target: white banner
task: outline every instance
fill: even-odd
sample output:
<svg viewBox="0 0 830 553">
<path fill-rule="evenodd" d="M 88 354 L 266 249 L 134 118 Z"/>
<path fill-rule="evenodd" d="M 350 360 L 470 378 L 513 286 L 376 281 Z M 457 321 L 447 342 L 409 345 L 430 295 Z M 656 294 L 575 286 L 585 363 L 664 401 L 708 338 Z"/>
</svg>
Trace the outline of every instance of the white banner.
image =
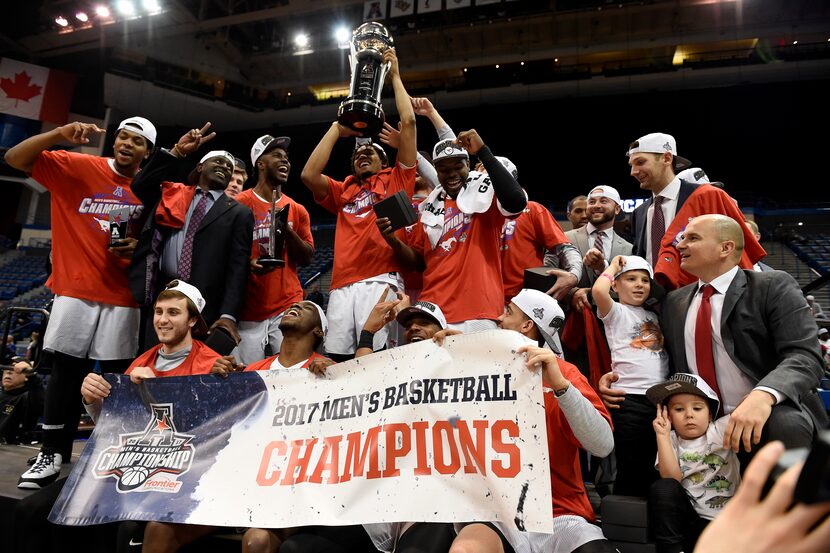
<svg viewBox="0 0 830 553">
<path fill-rule="evenodd" d="M 414 0 L 391 0 L 390 9 L 390 17 L 398 17 L 402 16 L 411 15 L 414 13 L 414 7 L 415 3 Z"/>
<path fill-rule="evenodd" d="M 363 20 L 366 21 L 371 21 L 385 19 L 386 15 L 386 0 L 368 0 L 364 1 Z"/>
<path fill-rule="evenodd" d="M 550 532 L 552 505 L 545 418 L 540 374 L 527 369 L 515 349 L 529 341 L 513 331 L 495 330 L 449 338 L 443 348 L 428 340 L 329 367 L 325 377 L 316 377 L 304 370 L 240 373 L 223 380 L 213 376 L 155 379 L 137 387 L 124 378 L 118 379 L 93 436 L 53 512 L 51 520 L 66 524 L 86 524 L 123 519 L 156 520 L 212 525 L 276 528 L 318 524 L 337 525 L 407 521 L 446 522 L 501 521 L 529 531 Z M 114 413 L 107 407 L 113 397 L 124 413 Z M 90 516 L 88 505 L 96 504 L 98 520 Z M 200 420 L 199 411 L 209 412 L 212 420 Z"/>
</svg>

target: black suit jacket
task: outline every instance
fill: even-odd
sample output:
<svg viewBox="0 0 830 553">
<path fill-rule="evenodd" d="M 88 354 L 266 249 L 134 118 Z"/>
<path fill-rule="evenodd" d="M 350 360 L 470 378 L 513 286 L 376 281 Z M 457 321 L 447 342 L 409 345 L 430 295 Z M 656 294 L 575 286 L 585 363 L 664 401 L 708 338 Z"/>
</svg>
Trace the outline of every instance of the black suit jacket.
<svg viewBox="0 0 830 553">
<path fill-rule="evenodd" d="M 194 237 L 190 283 L 199 289 L 206 301 L 202 315 L 209 326 L 224 313 L 237 318 L 243 305 L 248 275 L 254 220 L 249 208 L 222 194 L 205 215 Z M 156 297 L 166 283 L 159 278 L 159 265 L 162 249 L 172 230 L 156 224 L 155 213 L 161 197 L 161 182 L 177 180 L 184 173 L 184 162 L 164 151 L 158 151 L 131 184 L 131 189 L 145 206 L 145 212 L 149 215 L 142 229 L 137 247 L 129 269 L 129 282 L 132 293 L 140 305 L 152 305 Z"/>
<path fill-rule="evenodd" d="M 647 212 L 653 201 L 653 194 L 631 213 L 631 226 L 633 234 L 633 254 L 645 258 L 647 250 L 647 242 L 650 232 L 646 227 L 647 223 Z M 684 203 L 699 185 L 685 181 L 681 179 L 677 203 L 676 214 L 680 210 Z M 666 228 L 667 230 L 672 221 L 666 221 Z"/>
<path fill-rule="evenodd" d="M 725 295 L 721 323 L 721 334 L 724 346 L 730 357 L 743 373 L 759 385 L 766 386 L 780 392 L 797 405 L 807 409 L 818 428 L 825 428 L 827 417 L 816 391 L 823 373 L 823 367 L 815 320 L 811 316 L 797 282 L 787 273 L 780 271 L 757 272 L 752 270 L 739 270 Z M 697 282 L 669 293 L 663 303 L 661 315 L 661 325 L 674 372 L 690 372 L 685 353 L 684 327 L 688 310 L 697 288 Z"/>
</svg>

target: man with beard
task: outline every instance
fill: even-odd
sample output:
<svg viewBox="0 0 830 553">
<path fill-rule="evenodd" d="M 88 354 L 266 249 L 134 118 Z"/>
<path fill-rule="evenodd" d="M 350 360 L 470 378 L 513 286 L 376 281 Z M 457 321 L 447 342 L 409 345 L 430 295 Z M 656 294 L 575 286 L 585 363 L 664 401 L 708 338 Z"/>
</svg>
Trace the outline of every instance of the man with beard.
<svg viewBox="0 0 830 553">
<path fill-rule="evenodd" d="M 621 209 L 621 199 L 616 189 L 609 186 L 596 186 L 589 193 L 587 203 L 589 224 L 578 229 L 567 231 L 566 235 L 584 257 L 583 273 L 577 288 L 573 292 L 571 305 L 579 310 L 588 304 L 588 294 L 596 279 L 607 265 L 607 260 L 613 259 L 617 255 L 631 255 L 632 245 L 614 232 L 614 222 Z"/>
<path fill-rule="evenodd" d="M 122 372 L 137 352 L 140 321 L 139 311 L 128 287 L 127 268 L 136 243 L 134 238 L 125 239 L 122 246 L 110 248 L 109 210 L 129 208 L 131 222 L 138 220 L 144 207 L 131 189 L 132 181 L 156 140 L 156 129 L 146 118 L 132 117 L 120 122 L 114 143 L 114 158 L 105 158 L 50 148 L 64 141 L 83 146 L 90 142 L 89 136 L 105 132 L 94 124 L 75 122 L 29 138 L 9 149 L 4 156 L 7 164 L 28 174 L 50 191 L 53 232 L 53 270 L 47 284 L 56 295 L 44 340 L 44 349 L 54 352 L 53 371 L 47 386 L 44 409 L 43 444 L 35 464 L 20 477 L 19 487 L 36 489 L 58 478 L 62 461 L 69 458 L 80 415 L 79 405 L 81 381 L 98 360 L 105 372 Z"/>
<path fill-rule="evenodd" d="M 130 286 L 136 299 L 144 306 L 152 305 L 159 290 L 172 280 L 179 279 L 196 286 L 202 293 L 207 303 L 202 315 L 211 329 L 220 326 L 239 343 L 236 322 L 242 307 L 249 270 L 250 243 L 253 230 L 253 218 L 251 210 L 223 194 L 234 168 L 234 156 L 224 151 L 212 151 L 202 157 L 198 165 L 189 175 L 187 184 L 167 180 L 184 171 L 186 156 L 196 151 L 201 144 L 212 139 L 216 134 L 203 135 L 211 127 L 209 122 L 201 129 L 194 129 L 183 135 L 171 150 L 163 150 L 155 154 L 134 184 L 135 193 L 152 212 L 143 229 L 130 269 Z M 144 350 L 153 345 L 155 333 L 147 329 Z"/>
<path fill-rule="evenodd" d="M 331 287 L 327 316 L 331 322 L 332 332 L 327 339 L 327 351 L 342 360 L 354 354 L 359 334 L 376 298 L 388 284 L 403 291 L 403 283 L 400 274 L 402 267 L 390 246 L 377 231 L 372 205 L 404 189 L 410 198 L 414 192 L 416 169 L 416 127 L 413 106 L 401 80 L 397 58 L 394 50 L 386 50 L 383 61 L 391 64 L 389 75 L 392 81 L 400 123 L 399 147 L 395 167 L 389 167 L 385 152 L 379 144 L 369 143 L 357 148 L 352 157 L 352 174 L 342 183 L 323 174 L 332 150 L 341 137 L 355 136 L 355 132 L 334 122 L 311 155 L 302 172 L 302 180 L 315 196 L 315 200 L 337 217 Z M 388 329 L 384 329 L 376 335 L 375 348 L 379 349 L 388 339 Z"/>
<path fill-rule="evenodd" d="M 475 130 L 459 133 L 457 141 L 445 140 L 435 145 L 433 157 L 440 184 L 424 202 L 419 224 L 407 244 L 401 243 L 389 230 L 389 224 L 378 226 L 390 242 L 403 263 L 413 267 L 424 266 L 422 299 L 441 306 L 450 327 L 467 332 L 495 328 L 495 321 L 503 311 L 504 297 L 500 250 L 500 234 L 506 217 L 515 217 L 525 209 L 528 199 L 516 180 L 484 143 Z M 470 171 L 469 154 L 477 155 L 488 172 Z M 474 297 L 469 294 L 471 284 L 475 290 Z"/>
<path fill-rule="evenodd" d="M 265 135 L 257 140 L 252 148 L 251 159 L 258 175 L 258 181 L 254 188 L 242 192 L 235 198 L 238 202 L 250 208 L 254 215 L 254 232 L 250 263 L 250 274 L 240 319 L 239 331 L 241 338 L 238 348 L 238 358 L 245 365 L 264 359 L 266 344 L 274 352 L 280 351 L 282 335 L 279 329 L 283 314 L 288 307 L 303 300 L 303 290 L 297 274 L 297 267 L 308 265 L 314 252 L 313 240 L 310 228 L 310 219 L 306 208 L 282 192 L 282 186 L 286 183 L 291 166 L 288 155 L 290 138 Z M 285 248 L 280 257 L 286 263 L 282 267 L 261 265 L 256 260 L 265 253 L 262 244 L 267 244 L 270 234 L 272 201 L 275 201 L 276 213 L 288 209 L 287 226 L 282 230 Z"/>
</svg>

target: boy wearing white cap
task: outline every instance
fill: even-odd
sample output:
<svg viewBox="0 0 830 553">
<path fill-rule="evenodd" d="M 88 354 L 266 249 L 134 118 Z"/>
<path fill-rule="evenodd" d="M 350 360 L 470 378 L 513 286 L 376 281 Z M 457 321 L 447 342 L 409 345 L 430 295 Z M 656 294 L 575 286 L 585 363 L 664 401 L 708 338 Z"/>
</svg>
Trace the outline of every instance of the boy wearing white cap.
<svg viewBox="0 0 830 553">
<path fill-rule="evenodd" d="M 600 390 L 604 384 L 620 395 L 603 399 L 613 417 L 617 465 L 617 476 L 614 488 L 614 494 L 645 496 L 650 485 L 657 477 L 652 461 L 656 453 L 656 445 L 650 437 L 650 426 L 653 419 L 653 409 L 645 396 L 646 390 L 655 384 L 665 381 L 669 373 L 668 355 L 663 346 L 663 336 L 657 315 L 643 307 L 655 287 L 652 269 L 646 260 L 637 256 L 616 256 L 598 278 L 591 291 L 597 307 L 597 314 L 603 323 L 612 359 L 612 372 L 605 374 L 600 380 Z M 615 302 L 610 295 L 611 288 L 618 294 L 619 302 Z"/>
<path fill-rule="evenodd" d="M 135 238 L 124 239 L 121 246 L 110 247 L 109 212 L 114 209 L 127 209 L 129 222 L 137 221 L 144 208 L 131 189 L 132 181 L 156 140 L 156 130 L 148 120 L 140 117 L 131 117 L 121 122 L 115 137 L 112 159 L 62 150 L 49 151 L 51 147 L 63 142 L 84 146 L 90 142 L 89 136 L 105 132 L 94 124 L 75 122 L 29 138 L 8 150 L 4 157 L 8 164 L 28 174 L 51 192 L 53 271 L 47 284 L 56 295 L 49 324 L 44 337 L 44 348 L 55 353 L 52 376 L 47 385 L 44 419 L 44 445 L 34 466 L 21 477 L 21 486 L 36 488 L 57 478 L 61 463 L 70 453 L 80 414 L 77 408 L 81 381 L 98 359 L 106 372 L 122 372 L 136 352 L 139 324 L 139 313 L 128 286 L 127 267 L 135 246 Z"/>
<path fill-rule="evenodd" d="M 282 339 L 280 328 L 282 316 L 290 306 L 303 300 L 303 290 L 297 274 L 297 267 L 309 264 L 314 252 L 314 243 L 310 228 L 310 218 L 307 209 L 284 193 L 282 187 L 286 184 L 291 167 L 288 150 L 292 139 L 288 137 L 276 137 L 265 135 L 256 140 L 251 151 L 251 160 L 257 176 L 257 183 L 254 188 L 241 192 L 235 200 L 250 208 L 254 216 L 253 241 L 250 256 L 250 272 L 239 324 L 240 341 L 237 352 L 240 362 L 247 365 L 265 358 L 265 346 L 269 345 L 272 352 L 279 352 Z M 270 239 L 272 200 L 277 213 L 287 209 L 287 226 L 282 230 L 284 241 L 284 251 L 279 254 L 284 262 L 282 267 L 262 265 L 256 261 L 268 251 L 264 248 Z"/>
<path fill-rule="evenodd" d="M 650 191 L 652 195 L 632 213 L 631 220 L 634 237 L 634 254 L 644 257 L 654 266 L 660 249 L 660 241 L 679 210 L 698 185 L 681 179 L 676 174 L 692 164 L 685 158 L 678 156 L 676 142 L 673 136 L 663 133 L 651 133 L 641 137 L 630 144 L 627 153 L 631 176 L 639 182 L 641 189 Z"/>
<path fill-rule="evenodd" d="M 153 210 L 142 230 L 129 273 L 131 290 L 140 304 L 149 308 L 160 290 L 171 280 L 178 279 L 191 283 L 199 289 L 206 300 L 206 307 L 202 314 L 209 327 L 221 326 L 238 342 L 236 321 L 242 307 L 249 270 L 253 217 L 250 210 L 224 194 L 235 166 L 235 157 L 227 151 L 215 150 L 203 155 L 185 183 L 172 181 L 189 166 L 182 160 L 214 137 L 216 133 L 205 134 L 211 126 L 209 122 L 200 129 L 193 129 L 184 134 L 171 149 L 157 152 L 133 184 L 133 189 L 144 205 Z M 154 344 L 155 334 L 146 329 L 144 349 Z"/>
<path fill-rule="evenodd" d="M 723 446 L 724 433 L 729 421 L 729 415 L 714 420 L 719 410 L 720 404 L 717 394 L 699 375 L 676 372 L 668 381 L 653 386 L 645 392 L 650 402 L 658 407 L 653 424 L 658 451 L 656 465 L 662 478 L 651 486 L 649 493 L 649 515 L 659 553 L 676 553 L 693 550 L 698 537 L 710 520 L 714 518 L 733 495 L 740 483 L 739 461 L 736 453 Z"/>
</svg>

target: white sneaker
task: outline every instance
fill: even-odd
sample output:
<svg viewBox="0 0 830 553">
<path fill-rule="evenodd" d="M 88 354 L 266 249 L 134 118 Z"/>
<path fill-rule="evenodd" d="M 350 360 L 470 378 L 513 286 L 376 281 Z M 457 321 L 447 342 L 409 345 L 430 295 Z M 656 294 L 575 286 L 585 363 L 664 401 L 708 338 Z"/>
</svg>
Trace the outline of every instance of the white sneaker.
<svg viewBox="0 0 830 553">
<path fill-rule="evenodd" d="M 46 453 L 41 451 L 32 467 L 20 476 L 18 484 L 18 488 L 25 489 L 39 489 L 55 481 L 60 474 L 62 459 L 61 453 Z"/>
</svg>

